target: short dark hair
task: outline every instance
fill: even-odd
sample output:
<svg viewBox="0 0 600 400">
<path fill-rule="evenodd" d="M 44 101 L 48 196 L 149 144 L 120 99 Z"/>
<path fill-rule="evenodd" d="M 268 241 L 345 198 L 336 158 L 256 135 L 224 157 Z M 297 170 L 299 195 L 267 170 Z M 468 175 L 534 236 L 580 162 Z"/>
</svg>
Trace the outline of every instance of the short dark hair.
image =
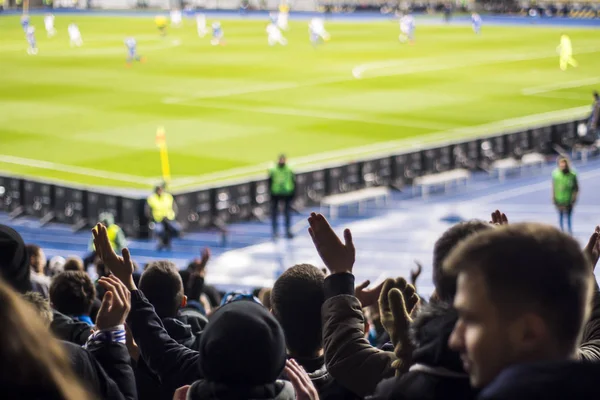
<svg viewBox="0 0 600 400">
<path fill-rule="evenodd" d="M 595 92 L 594 90 L 593 95 L 595 98 L 599 98 L 600 96 L 598 92 L 596 90 Z"/>
<path fill-rule="evenodd" d="M 512 316 L 518 316 L 520 312 L 535 312 L 546 322 L 564 350 L 572 351 L 577 344 L 585 321 L 588 315 L 592 292 L 592 266 L 576 240 L 552 227 L 547 225 L 529 223 L 521 223 L 508 225 L 476 235 L 460 244 L 449 256 L 444 264 L 444 269 L 458 273 L 467 272 L 475 270 L 481 273 L 491 300 L 502 314 Z"/>
<path fill-rule="evenodd" d="M 27 292 L 21 296 L 25 300 L 33 307 L 39 316 L 46 326 L 50 326 L 53 320 L 53 315 L 51 307 L 49 301 L 45 298 L 38 292 Z"/>
<path fill-rule="evenodd" d="M 29 257 L 36 255 L 41 251 L 41 247 L 37 245 L 33 244 L 26 244 L 25 246 L 27 253 Z"/>
<path fill-rule="evenodd" d="M 321 308 L 325 300 L 324 289 L 324 281 L 325 277 L 321 270 L 311 265 L 305 264 L 300 264 L 287 269 L 275 282 L 271 294 L 271 300 L 272 312 L 284 330 L 288 350 L 295 356 L 311 357 L 322 348 L 322 335 Z"/>
<path fill-rule="evenodd" d="M 64 271 L 84 271 L 84 264 L 81 258 L 75 256 L 71 256 L 67 258 L 63 267 Z"/>
<path fill-rule="evenodd" d="M 162 318 L 175 316 L 181 305 L 184 296 L 184 292 L 182 280 L 176 265 L 169 261 L 162 260 L 151 262 L 147 267 L 142 274 L 139 283 L 139 288 L 154 307 L 158 316 Z"/>
<path fill-rule="evenodd" d="M 51 283 L 49 291 L 49 296 L 53 307 L 58 311 L 67 315 L 89 315 L 96 295 L 96 290 L 94 284 L 86 273 L 81 271 L 64 271 L 55 276 Z"/>
<path fill-rule="evenodd" d="M 479 220 L 472 220 L 459 223 L 446 230 L 436 242 L 434 246 L 433 257 L 433 280 L 438 297 L 442 300 L 447 302 L 452 303 L 456 292 L 456 276 L 443 270 L 443 264 L 446 259 L 452 250 L 461 242 L 477 233 L 488 230 L 493 229 L 492 225 L 486 222 Z"/>
</svg>

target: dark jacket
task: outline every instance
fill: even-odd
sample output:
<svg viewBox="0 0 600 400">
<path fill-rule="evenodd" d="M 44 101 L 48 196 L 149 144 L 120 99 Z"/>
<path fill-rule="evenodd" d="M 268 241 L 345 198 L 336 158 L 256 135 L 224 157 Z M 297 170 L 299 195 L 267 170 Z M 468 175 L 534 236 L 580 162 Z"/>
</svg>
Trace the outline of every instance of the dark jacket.
<svg viewBox="0 0 600 400">
<path fill-rule="evenodd" d="M 186 385 L 203 378 L 198 366 L 199 353 L 186 347 L 170 337 L 162 322 L 155 312 L 153 307 L 139 290 L 131 291 L 131 309 L 127 321 L 128 325 L 139 348 L 142 357 L 148 368 L 160 378 L 161 384 L 161 392 L 172 395 L 177 388 Z"/>
<path fill-rule="evenodd" d="M 170 337 L 190 349 L 198 351 L 199 347 L 199 343 L 201 335 L 201 330 L 197 321 L 193 318 L 183 315 L 181 315 L 176 318 L 163 318 L 162 322 Z M 194 323 L 193 327 L 189 322 Z"/>
<path fill-rule="evenodd" d="M 100 399 L 138 399 L 137 394 L 135 380 L 127 348 L 124 344 L 116 343 L 104 344 L 98 347 L 87 350 L 77 345 L 67 341 L 62 341 L 63 346 L 67 353 L 74 371 L 91 393 L 95 394 Z"/>
<path fill-rule="evenodd" d="M 600 375 L 600 364 L 572 361 L 532 364 L 512 367 L 505 370 L 489 385 L 484 389 L 478 398 L 480 400 L 563 400 L 567 399 L 588 400 L 595 400 L 600 399 L 600 386 L 598 382 Z"/>
<path fill-rule="evenodd" d="M 332 274 L 326 278 L 324 286 L 326 299 L 322 307 L 323 339 L 326 365 L 329 372 L 339 384 L 347 388 L 360 397 L 364 397 L 373 393 L 378 383 L 383 379 L 393 377 L 395 372 L 390 363 L 397 358 L 393 352 L 383 351 L 370 345 L 364 334 L 364 317 L 361 304 L 354 294 L 354 276 L 350 274 Z"/>
<path fill-rule="evenodd" d="M 189 390 L 187 400 L 245 400 L 249 399 L 280 400 L 295 400 L 295 393 L 293 387 L 289 382 L 281 381 L 277 381 L 272 384 L 249 387 L 230 387 L 223 385 L 203 380 L 194 383 Z"/>
<path fill-rule="evenodd" d="M 304 358 L 294 357 L 295 360 L 304 368 L 319 394 L 319 398 L 322 400 L 340 400 L 345 399 L 349 400 L 358 399 L 360 398 L 354 394 L 349 390 L 339 384 L 327 370 L 325 363 L 324 356 L 313 358 Z"/>
<path fill-rule="evenodd" d="M 410 399 L 431 400 L 454 399 L 467 400 L 475 398 L 475 393 L 471 388 L 468 375 L 464 372 L 459 354 L 448 348 L 448 340 L 458 317 L 456 312 L 449 305 L 443 304 L 430 304 L 421 308 L 417 317 L 411 327 L 411 336 L 416 347 L 413 353 L 413 364 L 408 372 L 399 377 L 387 379 L 379 384 L 372 399 Z"/>
<path fill-rule="evenodd" d="M 57 338 L 66 341 L 71 342 L 80 346 L 84 345 L 91 334 L 91 327 L 87 324 L 73 319 L 53 309 L 53 320 L 50 326 L 50 328 Z"/>
</svg>

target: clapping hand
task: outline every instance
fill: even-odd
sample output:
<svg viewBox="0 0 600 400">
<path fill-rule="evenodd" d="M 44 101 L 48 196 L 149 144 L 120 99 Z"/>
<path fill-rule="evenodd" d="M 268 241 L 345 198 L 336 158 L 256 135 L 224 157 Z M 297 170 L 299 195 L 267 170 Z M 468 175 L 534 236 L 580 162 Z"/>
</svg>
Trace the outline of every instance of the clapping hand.
<svg viewBox="0 0 600 400">
<path fill-rule="evenodd" d="M 380 296 L 384 283 L 383 282 L 371 289 L 367 289 L 371 281 L 366 280 L 355 288 L 355 296 L 360 302 L 363 308 L 376 304 Z"/>
<path fill-rule="evenodd" d="M 129 251 L 126 247 L 122 251 L 122 256 L 118 256 L 114 251 L 108 237 L 107 231 L 105 226 L 101 224 L 97 224 L 96 227 L 92 230 L 96 252 L 106 267 L 130 290 L 137 290 L 133 278 L 134 267 L 130 255 Z"/>
<path fill-rule="evenodd" d="M 324 263 L 332 274 L 339 273 L 352 273 L 353 266 L 355 261 L 355 250 L 350 229 L 344 230 L 344 242 L 343 244 L 333 230 L 328 222 L 322 214 L 312 213 L 308 220 L 310 226 L 308 230 L 316 249 Z"/>
<path fill-rule="evenodd" d="M 584 250 L 591 262 L 594 271 L 600 257 L 600 226 L 596 226 L 595 230 L 592 234 Z"/>
<path fill-rule="evenodd" d="M 319 395 L 314 385 L 305 371 L 294 359 L 290 360 L 286 360 L 284 371 L 294 388 L 296 395 L 296 400 L 319 400 Z"/>
<path fill-rule="evenodd" d="M 106 291 L 96 318 L 96 327 L 101 330 L 112 328 L 124 324 L 131 308 L 130 292 L 121 281 L 113 276 L 109 276 L 100 278 L 99 283 Z"/>
<path fill-rule="evenodd" d="M 506 215 L 498 210 L 495 210 L 491 215 L 492 221 L 491 219 L 490 224 L 499 225 L 506 225 L 508 224 L 508 220 Z"/>
</svg>

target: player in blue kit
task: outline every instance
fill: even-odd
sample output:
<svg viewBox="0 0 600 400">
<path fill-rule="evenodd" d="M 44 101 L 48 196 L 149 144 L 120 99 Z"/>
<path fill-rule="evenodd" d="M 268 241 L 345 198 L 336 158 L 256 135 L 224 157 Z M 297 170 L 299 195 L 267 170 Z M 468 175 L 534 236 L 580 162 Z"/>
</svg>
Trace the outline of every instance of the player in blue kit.
<svg viewBox="0 0 600 400">
<path fill-rule="evenodd" d="M 21 16 L 20 23 L 24 32 L 27 33 L 27 30 L 30 24 L 30 18 L 28 14 L 24 14 Z"/>
<path fill-rule="evenodd" d="M 220 22 L 217 21 L 212 24 L 212 35 L 211 44 L 214 46 L 219 45 L 219 44 L 223 45 L 225 44 L 224 39 L 224 33 L 222 28 Z"/>
<path fill-rule="evenodd" d="M 26 38 L 29 45 L 27 52 L 30 55 L 36 55 L 38 52 L 35 36 L 35 28 L 32 26 L 28 26 L 26 32 Z"/>
<path fill-rule="evenodd" d="M 471 19 L 472 23 L 473 30 L 478 36 L 481 32 L 482 20 L 479 14 L 477 13 L 472 13 Z"/>
<path fill-rule="evenodd" d="M 143 62 L 144 61 L 143 57 L 142 57 L 137 54 L 137 43 L 134 37 L 129 37 L 125 39 L 125 44 L 128 50 L 127 65 L 129 68 L 134 60 L 137 61 Z"/>
</svg>

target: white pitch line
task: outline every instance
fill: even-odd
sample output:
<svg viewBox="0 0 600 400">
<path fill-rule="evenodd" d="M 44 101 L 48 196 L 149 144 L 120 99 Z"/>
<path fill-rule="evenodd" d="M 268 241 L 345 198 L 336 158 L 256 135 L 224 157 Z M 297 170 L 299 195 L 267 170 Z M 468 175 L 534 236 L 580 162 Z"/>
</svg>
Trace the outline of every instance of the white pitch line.
<svg viewBox="0 0 600 400">
<path fill-rule="evenodd" d="M 105 171 L 56 163 L 52 162 L 24 158 L 0 154 L 0 162 L 29 167 L 57 171 L 71 173 L 77 175 L 87 176 L 138 184 L 141 183 L 151 185 L 156 183 L 158 178 L 146 178 L 133 175 Z"/>
<path fill-rule="evenodd" d="M 488 134 L 501 133 L 502 129 L 507 129 L 533 125 L 541 123 L 547 124 L 583 115 L 590 111 L 588 106 L 567 109 L 498 121 L 472 127 L 459 128 L 420 136 L 418 139 L 412 138 L 376 143 L 369 145 L 337 150 L 291 159 L 290 162 L 296 167 L 305 166 L 319 162 L 333 161 L 345 157 L 355 157 L 379 154 L 390 154 L 401 149 L 409 149 L 413 147 L 425 145 L 430 143 L 461 139 Z M 258 165 L 233 169 L 204 175 L 185 177 L 174 179 L 171 183 L 171 188 L 180 188 L 184 186 L 214 182 L 215 180 L 239 177 L 246 175 L 263 173 L 268 169 L 269 163 L 263 163 Z"/>
<path fill-rule="evenodd" d="M 326 112 L 312 109 L 306 110 L 283 107 L 248 107 L 231 105 L 201 104 L 191 103 L 190 106 L 204 108 L 209 108 L 269 114 L 275 115 L 298 116 L 331 120 L 357 122 L 390 126 L 435 130 L 442 130 L 451 129 L 450 124 L 445 124 L 417 121 L 411 120 L 395 121 L 384 118 L 380 119 L 369 119 L 356 115 L 352 115 L 344 113 Z"/>
<path fill-rule="evenodd" d="M 525 88 L 521 91 L 523 95 L 527 96 L 550 92 L 563 89 L 571 88 L 575 88 L 600 83 L 600 77 L 589 78 L 564 82 L 559 82 L 551 84 L 538 86 L 534 87 Z"/>
<path fill-rule="evenodd" d="M 532 95 L 532 96 L 546 98 L 560 99 L 579 100 L 589 100 L 591 96 L 588 94 L 585 95 L 580 93 L 561 93 L 563 92 L 556 93 L 548 92 L 546 93 L 541 93 Z"/>
</svg>

